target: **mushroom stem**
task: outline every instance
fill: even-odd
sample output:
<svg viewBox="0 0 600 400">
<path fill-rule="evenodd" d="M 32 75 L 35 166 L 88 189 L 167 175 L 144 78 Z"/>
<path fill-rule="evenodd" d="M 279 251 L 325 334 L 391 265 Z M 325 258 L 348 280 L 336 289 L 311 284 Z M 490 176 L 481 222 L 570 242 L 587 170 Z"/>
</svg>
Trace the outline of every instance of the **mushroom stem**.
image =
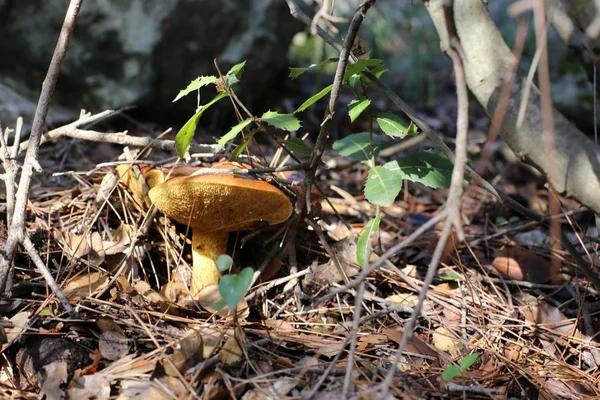
<svg viewBox="0 0 600 400">
<path fill-rule="evenodd" d="M 229 233 L 225 231 L 207 232 L 201 232 L 198 228 L 192 231 L 192 255 L 193 259 L 191 289 L 192 296 L 197 297 L 198 293 L 205 287 L 212 285 L 218 285 L 220 276 L 216 263 L 218 257 L 226 252 Z"/>
</svg>

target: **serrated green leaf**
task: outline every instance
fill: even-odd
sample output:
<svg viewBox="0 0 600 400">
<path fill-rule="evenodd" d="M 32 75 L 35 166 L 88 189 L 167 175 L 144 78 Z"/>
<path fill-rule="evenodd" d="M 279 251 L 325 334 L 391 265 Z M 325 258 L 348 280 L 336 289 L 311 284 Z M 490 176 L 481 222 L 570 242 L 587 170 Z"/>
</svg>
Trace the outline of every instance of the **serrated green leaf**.
<svg viewBox="0 0 600 400">
<path fill-rule="evenodd" d="M 389 70 L 382 65 L 380 65 L 370 70 L 370 72 L 376 76 L 377 78 L 381 78 L 382 74 L 388 71 Z M 365 74 L 361 74 L 361 77 L 364 84 L 369 85 L 373 83 Z"/>
<path fill-rule="evenodd" d="M 351 158 L 354 160 L 367 163 L 371 160 L 371 153 L 370 136 L 368 132 L 363 132 L 361 133 L 353 134 L 334 142 L 333 147 L 340 155 Z M 379 136 L 374 136 L 374 158 L 377 158 L 381 145 L 381 140 Z"/>
<path fill-rule="evenodd" d="M 204 86 L 215 83 L 217 79 L 215 76 L 200 76 L 194 80 L 184 89 L 180 91 L 176 97 L 172 102 L 176 102 L 183 97 L 199 89 Z"/>
<path fill-rule="evenodd" d="M 319 92 L 308 99 L 295 111 L 294 110 L 294 114 L 301 112 L 305 110 L 312 105 L 329 93 L 332 90 L 333 84 L 331 84 L 323 89 Z"/>
<path fill-rule="evenodd" d="M 287 140 L 280 140 L 279 142 L 282 144 L 290 151 L 304 155 L 309 155 L 312 153 L 312 149 L 300 138 L 294 138 Z"/>
<path fill-rule="evenodd" d="M 370 170 L 365 187 L 364 192 L 366 199 L 372 204 L 386 207 L 391 205 L 394 202 L 402 187 L 402 175 L 398 170 L 391 168 L 386 165 L 373 168 Z"/>
<path fill-rule="evenodd" d="M 228 95 L 225 92 L 217 94 L 208 104 L 202 106 L 200 110 L 195 113 L 178 132 L 175 139 L 175 146 L 179 157 L 183 158 L 194 136 L 197 125 L 199 119 L 206 110 L 215 103 Z"/>
<path fill-rule="evenodd" d="M 348 112 L 352 123 L 353 122 L 362 114 L 363 110 L 364 111 L 368 108 L 371 103 L 371 100 L 364 98 L 366 99 L 355 99 L 350 102 L 349 106 L 349 110 Z"/>
<path fill-rule="evenodd" d="M 472 353 L 461 360 L 459 364 L 463 370 L 467 370 L 469 368 L 475 363 L 478 358 L 478 354 L 476 353 Z"/>
<path fill-rule="evenodd" d="M 244 69 L 246 63 L 246 59 L 245 61 L 239 63 L 235 65 L 228 71 L 226 75 L 232 76 L 236 76 L 239 80 L 240 79 Z"/>
<path fill-rule="evenodd" d="M 335 62 L 339 61 L 338 60 L 337 58 L 332 58 L 325 60 L 317 64 L 312 64 L 308 67 L 302 68 L 303 67 L 298 68 L 294 68 L 290 67 L 290 73 L 288 77 L 292 79 L 294 79 L 306 72 L 314 69 L 322 67 L 325 65 Z"/>
<path fill-rule="evenodd" d="M 453 165 L 442 153 L 434 150 L 428 150 L 404 157 L 397 160 L 397 167 L 405 178 L 414 182 L 418 182 L 432 188 L 448 188 L 450 184 Z"/>
<path fill-rule="evenodd" d="M 379 113 L 376 118 L 377 122 L 384 133 L 391 137 L 395 137 L 404 138 L 408 133 L 408 128 L 404 124 L 402 120 L 396 115 L 392 113 Z"/>
<path fill-rule="evenodd" d="M 221 254 L 218 258 L 216 262 L 217 267 L 221 272 L 225 272 L 229 270 L 233 264 L 233 260 L 229 255 L 225 254 Z"/>
<path fill-rule="evenodd" d="M 233 310 L 249 289 L 253 279 L 254 272 L 252 268 L 246 267 L 237 274 L 226 275 L 221 278 L 219 284 L 219 291 L 225 303 L 230 308 L 228 309 Z"/>
<path fill-rule="evenodd" d="M 250 124 L 254 120 L 251 118 L 247 118 L 241 122 L 231 128 L 229 132 L 222 136 L 217 143 L 219 148 L 224 147 L 227 143 L 235 138 L 244 128 Z"/>
<path fill-rule="evenodd" d="M 294 115 L 290 114 L 281 114 L 277 112 L 273 111 L 267 111 L 261 116 L 261 120 L 277 128 L 289 131 L 295 131 L 300 129 L 301 124 L 299 120 Z"/>
<path fill-rule="evenodd" d="M 442 377 L 443 380 L 451 380 L 458 376 L 459 374 L 463 372 L 458 366 L 452 364 L 447 367 L 443 372 Z"/>
<path fill-rule="evenodd" d="M 375 67 L 379 66 L 382 62 L 382 60 L 376 59 L 360 59 L 352 64 L 348 65 L 344 74 L 344 81 L 346 82 L 353 75 L 360 73 L 364 69 L 368 67 Z"/>
<path fill-rule="evenodd" d="M 356 253 L 357 261 L 361 268 L 366 265 L 372 250 L 371 242 L 370 238 L 374 233 L 375 235 L 379 232 L 379 228 L 381 217 L 380 213 L 378 212 L 375 218 L 371 219 L 367 224 L 365 230 L 358 240 L 357 243 Z"/>
</svg>

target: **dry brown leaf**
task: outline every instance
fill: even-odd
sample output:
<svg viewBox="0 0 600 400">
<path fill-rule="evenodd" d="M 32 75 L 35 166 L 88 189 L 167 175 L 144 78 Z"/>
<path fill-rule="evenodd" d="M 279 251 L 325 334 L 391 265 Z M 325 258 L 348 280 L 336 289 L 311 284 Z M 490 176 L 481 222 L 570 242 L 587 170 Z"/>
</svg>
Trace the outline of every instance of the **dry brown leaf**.
<svg viewBox="0 0 600 400">
<path fill-rule="evenodd" d="M 219 352 L 219 359 L 227 366 L 231 366 L 240 363 L 244 358 L 244 351 L 242 347 L 240 347 L 244 345 L 246 340 L 245 335 L 242 330 L 236 330 L 236 335 L 228 338 Z"/>
<path fill-rule="evenodd" d="M 530 250 L 518 248 L 507 248 L 502 252 L 502 256 L 497 256 L 491 265 L 505 276 L 511 279 L 531 282 L 536 283 L 545 283 L 556 279 L 559 271 L 554 270 L 550 262 Z"/>
<path fill-rule="evenodd" d="M 110 396 L 110 381 L 104 376 L 100 374 L 96 374 L 90 375 L 83 376 L 71 382 L 66 392 L 68 399 L 85 399 L 104 400 L 108 400 Z"/>
<path fill-rule="evenodd" d="M 65 399 L 65 392 L 59 387 L 68 380 L 68 375 L 67 364 L 65 360 L 59 360 L 43 366 L 44 371 L 42 376 L 46 377 L 41 385 L 40 392 L 40 397 L 46 396 L 46 399 Z"/>
<path fill-rule="evenodd" d="M 62 291 L 70 301 L 75 302 L 87 297 L 93 293 L 104 288 L 109 282 L 109 276 L 102 272 L 94 272 L 68 280 Z"/>
<path fill-rule="evenodd" d="M 557 308 L 543 301 L 538 301 L 535 297 L 528 295 L 522 295 L 521 299 L 527 304 L 521 309 L 526 319 L 526 320 L 534 324 L 543 326 L 544 328 L 566 337 L 571 337 L 579 339 L 583 337 L 577 326 L 577 319 L 569 319 Z"/>
<path fill-rule="evenodd" d="M 4 350 L 22 336 L 23 332 L 27 329 L 29 320 L 31 313 L 30 311 L 21 311 L 10 318 L 10 325 L 4 327 L 5 335 L 6 333 L 7 343 L 2 344 L 1 352 L 4 352 Z"/>
<path fill-rule="evenodd" d="M 123 358 L 128 354 L 129 350 L 127 339 L 123 331 L 118 324 L 117 324 L 109 317 L 98 317 L 96 320 L 96 324 L 101 332 L 99 343 L 99 349 L 103 357 L 109 360 L 117 360 Z"/>
<path fill-rule="evenodd" d="M 294 332 L 296 329 L 293 324 L 283 320 L 277 320 L 265 319 L 263 322 L 265 326 L 266 326 L 276 331 L 281 331 Z"/>
<path fill-rule="evenodd" d="M 414 307 L 418 302 L 418 296 L 413 294 L 407 293 L 405 294 L 395 294 L 388 297 L 385 299 L 388 301 L 400 304 L 403 304 L 410 307 Z"/>
<path fill-rule="evenodd" d="M 194 366 L 204 358 L 204 342 L 201 332 L 196 330 L 181 340 L 179 347 L 174 353 L 163 358 L 160 362 L 164 370 L 167 375 L 176 377 L 186 373 L 188 369 Z"/>
<path fill-rule="evenodd" d="M 173 400 L 173 394 L 165 392 L 161 387 L 152 381 L 128 380 L 123 380 L 120 382 L 121 386 L 121 392 L 117 399 L 118 400 L 137 400 L 141 399 L 164 400 Z M 178 398 L 182 398 L 186 392 L 185 385 L 177 379 L 172 377 L 164 377 L 160 379 L 161 383 L 167 386 Z"/>
<path fill-rule="evenodd" d="M 434 330 L 432 337 L 432 341 L 434 346 L 438 351 L 442 351 L 450 354 L 454 358 L 458 357 L 461 353 L 462 345 L 458 339 L 447 329 L 444 327 L 439 327 Z"/>
<path fill-rule="evenodd" d="M 439 365 L 439 357 L 438 352 L 426 343 L 421 340 L 420 338 L 413 334 L 408 340 L 404 350 L 409 353 L 422 354 L 433 358 L 437 361 L 434 362 L 435 365 Z M 385 335 L 391 340 L 399 344 L 403 333 L 400 329 L 383 329 L 382 333 Z"/>
</svg>

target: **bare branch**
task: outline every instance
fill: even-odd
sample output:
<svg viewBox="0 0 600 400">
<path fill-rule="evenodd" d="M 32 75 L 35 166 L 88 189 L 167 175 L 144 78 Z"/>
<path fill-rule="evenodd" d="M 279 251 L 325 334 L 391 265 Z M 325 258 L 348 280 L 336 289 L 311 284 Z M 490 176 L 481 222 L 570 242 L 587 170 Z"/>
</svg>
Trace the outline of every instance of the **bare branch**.
<svg viewBox="0 0 600 400">
<path fill-rule="evenodd" d="M 4 254 L 0 256 L 0 292 L 5 289 L 10 270 L 13 257 L 18 243 L 23 241 L 25 216 L 29 193 L 34 167 L 39 166 L 37 158 L 42 135 L 51 100 L 73 31 L 83 0 L 71 0 L 65 18 L 55 50 L 50 63 L 46 77 L 42 85 L 42 89 L 33 122 L 29 141 L 30 145 L 25 156 L 21 177 L 16 195 L 15 208 L 12 218 L 12 226 L 7 238 L 4 249 Z"/>
</svg>

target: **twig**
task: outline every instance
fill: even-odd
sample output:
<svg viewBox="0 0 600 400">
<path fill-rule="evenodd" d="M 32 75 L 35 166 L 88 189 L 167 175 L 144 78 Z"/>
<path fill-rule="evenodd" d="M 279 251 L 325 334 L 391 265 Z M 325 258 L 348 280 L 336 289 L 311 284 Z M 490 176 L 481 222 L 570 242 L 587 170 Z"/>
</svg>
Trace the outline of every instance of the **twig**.
<svg viewBox="0 0 600 400">
<path fill-rule="evenodd" d="M 50 272 L 38 253 L 30 239 L 26 234 L 23 239 L 23 245 L 33 263 L 44 278 L 47 284 L 60 301 L 65 309 L 71 317 L 77 317 L 77 313 L 76 313 L 66 297 L 63 293 Z"/>
<path fill-rule="evenodd" d="M 47 74 L 42 84 L 42 88 L 31 129 L 29 144 L 23 165 L 21 177 L 16 195 L 15 208 L 12 218 L 12 226 L 7 238 L 4 248 L 4 254 L 0 255 L 0 292 L 10 288 L 6 286 L 11 269 L 12 260 L 18 243 L 24 241 L 24 225 L 30 187 L 34 169 L 39 170 L 38 156 L 40 143 L 51 100 L 73 31 L 83 0 L 71 0 L 65 18 L 56 47 L 49 66 Z"/>
<path fill-rule="evenodd" d="M 149 147 L 162 150 L 171 151 L 175 149 L 175 140 L 158 140 L 148 137 L 143 137 L 129 136 L 127 132 L 109 133 L 78 129 L 69 125 L 50 131 L 44 138 L 42 144 L 50 140 L 62 137 L 66 137 L 88 141 L 117 144 L 125 146 L 142 147 Z M 219 151 L 217 145 L 195 144 L 191 144 L 189 149 L 194 152 L 198 152 L 215 154 Z M 29 141 L 21 143 L 21 150 L 28 148 Z"/>
<path fill-rule="evenodd" d="M 356 350 L 357 334 L 360 327 L 360 318 L 362 310 L 362 304 L 365 286 L 365 282 L 363 280 L 358 287 L 355 299 L 355 304 L 353 316 L 353 323 L 352 330 L 349 334 L 350 339 L 351 337 L 350 347 L 348 355 L 347 366 L 342 392 L 342 397 L 347 399 L 350 389 L 355 353 Z"/>
<path fill-rule="evenodd" d="M 452 224 L 446 224 L 438 242 L 433 255 L 425 277 L 418 297 L 418 301 L 413 310 L 406 324 L 393 361 L 387 373 L 384 381 L 381 385 L 382 390 L 380 398 L 385 399 L 390 388 L 396 371 L 397 364 L 401 357 L 403 350 L 412 334 L 416 325 L 417 318 L 421 311 L 428 289 L 434 278 L 444 250 L 445 245 L 450 235 L 452 228 Z"/>
<path fill-rule="evenodd" d="M 0 131 L 1 149 L 0 158 L 5 171 L 3 178 L 5 183 L 7 212 L 7 228 L 10 229 L 12 224 L 12 216 L 14 212 L 15 192 L 15 187 L 16 177 L 18 170 L 18 165 L 17 161 L 19 142 L 23 124 L 23 118 L 17 118 L 14 134 L 13 144 L 9 149 L 8 145 L 9 129 L 7 128 L 4 135 Z"/>
<path fill-rule="evenodd" d="M 316 140 L 314 149 L 311 155 L 310 166 L 305 178 L 306 197 L 306 201 L 305 205 L 307 210 L 311 211 L 311 189 L 314 179 L 328 140 L 330 136 L 333 117 L 335 113 L 339 94 L 341 90 L 343 79 L 355 38 L 366 13 L 376 0 L 365 0 L 355 13 L 351 21 L 340 55 L 335 74 L 332 88 L 328 105 L 322 125 Z"/>
</svg>

